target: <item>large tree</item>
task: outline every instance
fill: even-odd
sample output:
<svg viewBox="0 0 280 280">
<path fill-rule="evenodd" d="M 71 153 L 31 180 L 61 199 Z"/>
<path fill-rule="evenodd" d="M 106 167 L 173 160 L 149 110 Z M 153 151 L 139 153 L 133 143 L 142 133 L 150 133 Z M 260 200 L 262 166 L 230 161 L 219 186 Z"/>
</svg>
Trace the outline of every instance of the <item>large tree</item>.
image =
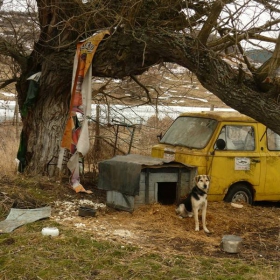
<svg viewBox="0 0 280 280">
<path fill-rule="evenodd" d="M 21 40 L 15 35 L 12 40 L 4 37 L 0 38 L 0 55 L 11 58 L 21 75 L 14 74 L 20 107 L 25 110 L 28 88 L 31 82 L 26 79 L 33 73 L 42 72 L 38 86 L 38 94 L 30 102 L 27 114 L 22 115 L 23 127 L 23 134 L 26 150 L 27 173 L 36 174 L 43 174 L 52 157 L 57 157 L 69 109 L 73 61 L 77 42 L 90 36 L 99 30 L 106 29 L 110 30 L 110 36 L 106 36 L 100 44 L 94 57 L 92 68 L 94 76 L 120 78 L 131 77 L 135 79 L 154 65 L 169 62 L 183 66 L 195 74 L 202 85 L 218 97 L 229 106 L 263 123 L 280 134 L 279 76 L 280 56 L 280 6 L 276 0 L 242 0 L 238 1 L 224 0 L 195 1 L 191 0 L 87 0 L 37 0 L 37 9 L 30 14 L 31 18 L 38 13 L 38 24 L 37 28 L 38 36 L 30 53 L 22 45 L 30 40 Z M 268 50 L 272 55 L 264 64 L 254 65 L 246 55 L 246 50 L 251 47 Z M 9 19 L 11 24 L 16 17 Z"/>
</svg>

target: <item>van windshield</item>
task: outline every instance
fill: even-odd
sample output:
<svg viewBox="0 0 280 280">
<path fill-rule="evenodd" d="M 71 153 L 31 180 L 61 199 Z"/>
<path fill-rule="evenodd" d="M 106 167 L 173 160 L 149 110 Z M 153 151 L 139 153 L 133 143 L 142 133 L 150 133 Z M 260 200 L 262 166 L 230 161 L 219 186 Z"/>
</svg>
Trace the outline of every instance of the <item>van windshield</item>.
<svg viewBox="0 0 280 280">
<path fill-rule="evenodd" d="M 160 143 L 182 146 L 185 146 L 191 148 L 195 148 L 199 149 L 204 148 L 210 139 L 217 125 L 217 121 L 212 119 L 196 117 L 181 116 L 183 117 L 178 117 L 167 131 L 161 140 Z"/>
</svg>

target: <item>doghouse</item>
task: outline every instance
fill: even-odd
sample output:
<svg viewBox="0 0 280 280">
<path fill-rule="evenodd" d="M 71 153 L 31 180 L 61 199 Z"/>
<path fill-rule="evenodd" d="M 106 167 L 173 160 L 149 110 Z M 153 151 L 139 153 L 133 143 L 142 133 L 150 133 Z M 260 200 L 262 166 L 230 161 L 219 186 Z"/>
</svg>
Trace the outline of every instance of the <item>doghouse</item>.
<svg viewBox="0 0 280 280">
<path fill-rule="evenodd" d="M 161 158 L 155 158 L 148 156 L 130 154 L 125 156 L 117 156 L 111 159 L 103 161 L 99 163 L 99 169 L 98 188 L 107 191 L 107 205 L 121 210 L 132 211 L 141 205 L 154 203 L 169 204 L 173 204 L 178 201 L 188 193 L 193 186 L 193 180 L 196 173 L 196 167 L 187 166 L 176 162 L 171 162 Z"/>
</svg>

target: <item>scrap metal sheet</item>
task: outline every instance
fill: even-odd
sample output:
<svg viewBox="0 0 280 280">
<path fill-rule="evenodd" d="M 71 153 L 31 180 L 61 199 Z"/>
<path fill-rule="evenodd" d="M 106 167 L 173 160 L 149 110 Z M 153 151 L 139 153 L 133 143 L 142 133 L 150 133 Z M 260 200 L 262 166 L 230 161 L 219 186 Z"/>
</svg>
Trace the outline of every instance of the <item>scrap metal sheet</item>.
<svg viewBox="0 0 280 280">
<path fill-rule="evenodd" d="M 10 212 L 6 219 L 6 220 L 0 222 L 0 233 L 7 233 L 11 232 L 15 229 L 25 224 L 34 222 L 41 219 L 50 217 L 51 215 L 51 207 L 49 207 L 51 206 L 33 209 L 23 209 L 11 208 Z"/>
</svg>

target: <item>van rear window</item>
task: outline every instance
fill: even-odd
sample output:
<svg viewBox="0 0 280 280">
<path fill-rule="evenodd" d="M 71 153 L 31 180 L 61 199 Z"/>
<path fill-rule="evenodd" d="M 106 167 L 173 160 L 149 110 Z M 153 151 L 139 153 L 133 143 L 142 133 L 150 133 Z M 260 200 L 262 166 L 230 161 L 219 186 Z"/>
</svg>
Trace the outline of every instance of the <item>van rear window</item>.
<svg viewBox="0 0 280 280">
<path fill-rule="evenodd" d="M 176 119 L 160 141 L 160 143 L 182 146 L 185 146 L 190 148 L 194 148 L 201 149 L 205 147 L 209 141 L 217 125 L 217 121 L 212 119 L 196 117 L 181 116 Z"/>
</svg>

